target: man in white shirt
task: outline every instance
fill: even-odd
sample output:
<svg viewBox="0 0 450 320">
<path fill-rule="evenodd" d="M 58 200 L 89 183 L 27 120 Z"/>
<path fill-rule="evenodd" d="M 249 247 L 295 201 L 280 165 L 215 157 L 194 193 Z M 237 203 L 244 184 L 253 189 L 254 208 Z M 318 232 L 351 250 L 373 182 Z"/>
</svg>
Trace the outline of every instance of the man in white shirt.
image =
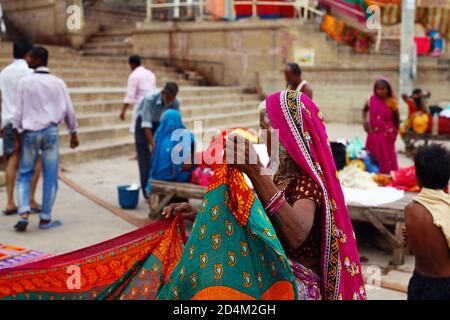
<svg viewBox="0 0 450 320">
<path fill-rule="evenodd" d="M 129 64 L 132 71 L 128 79 L 128 83 L 126 96 L 124 100 L 124 104 L 120 116 L 120 117 L 123 122 L 126 118 L 126 113 L 128 109 L 132 104 L 133 108 L 133 116 L 131 125 L 130 129 L 131 133 L 135 132 L 136 121 L 137 117 L 137 110 L 139 105 L 147 94 L 152 91 L 156 90 L 156 78 L 154 74 L 149 70 L 142 65 L 140 56 L 134 55 L 129 58 Z"/>
<path fill-rule="evenodd" d="M 14 43 L 13 50 L 14 62 L 4 68 L 0 74 L 1 108 L 1 130 L 3 138 L 4 155 L 6 159 L 6 181 L 7 201 L 5 210 L 2 212 L 6 215 L 16 214 L 18 210 L 14 200 L 14 192 L 19 163 L 20 150 L 16 146 L 12 123 L 17 107 L 17 95 L 19 80 L 32 74 L 33 70 L 29 68 L 26 58 L 33 47 L 32 43 L 26 40 L 19 40 Z M 42 207 L 35 202 L 35 194 L 41 170 L 40 160 L 36 166 L 36 172 L 32 180 L 30 202 L 33 213 L 40 213 Z"/>
<path fill-rule="evenodd" d="M 42 154 L 43 187 L 42 208 L 40 215 L 39 229 L 46 230 L 61 226 L 61 221 L 52 219 L 52 211 L 58 188 L 58 180 L 60 145 L 59 140 L 59 124 L 65 122 L 70 134 L 70 146 L 73 150 L 79 146 L 79 140 L 77 134 L 77 122 L 72 102 L 65 81 L 51 74 L 48 65 L 49 54 L 47 49 L 42 47 L 34 47 L 30 53 L 29 66 L 35 70 L 33 74 L 21 79 L 18 85 L 17 108 L 12 122 L 14 127 L 17 141 L 21 146 L 21 155 L 19 167 L 19 175 L 17 179 L 17 187 L 20 219 L 14 228 L 19 232 L 24 232 L 28 225 L 29 216 L 31 212 L 30 195 L 30 188 L 38 154 Z"/>
</svg>

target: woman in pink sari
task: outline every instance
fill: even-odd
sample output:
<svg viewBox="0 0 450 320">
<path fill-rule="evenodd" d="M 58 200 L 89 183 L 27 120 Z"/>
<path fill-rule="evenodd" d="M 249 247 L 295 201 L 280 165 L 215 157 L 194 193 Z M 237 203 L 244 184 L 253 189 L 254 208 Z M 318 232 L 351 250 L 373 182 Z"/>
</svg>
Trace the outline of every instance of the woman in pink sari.
<svg viewBox="0 0 450 320">
<path fill-rule="evenodd" d="M 355 236 L 337 174 L 322 115 L 310 98 L 298 91 L 283 91 L 266 98 L 266 110 L 262 116 L 262 128 L 271 129 L 272 134 L 278 134 L 280 144 L 279 167 L 274 178 L 262 173 L 263 168 L 251 143 L 242 144 L 230 137 L 226 148 L 227 155 L 235 154 L 234 164 L 238 169 L 247 174 L 285 250 L 297 282 L 298 298 L 302 300 L 337 300 L 366 299 L 366 295 Z M 164 213 L 169 217 L 175 212 L 195 213 L 188 204 L 169 206 Z M 250 159 L 257 159 L 256 164 L 250 164 Z M 275 137 L 271 136 L 272 145 Z M 227 158 L 228 163 L 232 162 Z"/>
<path fill-rule="evenodd" d="M 280 211 L 272 215 L 272 221 L 278 233 L 282 224 L 290 223 L 291 232 L 304 231 L 303 241 L 297 243 L 297 248 L 291 246 L 286 250 L 294 272 L 299 282 L 299 292 L 304 288 L 311 288 L 311 284 L 305 274 L 313 274 L 315 279 L 319 280 L 321 297 L 315 296 L 327 300 L 346 299 L 366 299 L 365 290 L 355 236 L 337 174 L 322 114 L 309 97 L 296 91 L 285 91 L 269 96 L 266 102 L 268 119 L 266 124 L 279 132 L 280 146 L 280 166 L 273 182 L 266 181 L 267 176 L 261 176 L 251 179 L 260 198 L 262 191 L 258 192 L 258 185 L 262 185 L 264 179 L 266 184 L 263 189 L 267 192 L 278 190 L 285 190 L 286 200 L 284 204 L 285 212 Z M 283 239 L 283 234 L 278 235 Z"/>
<path fill-rule="evenodd" d="M 369 99 L 364 108 L 362 113 L 364 130 L 368 133 L 366 144 L 366 148 L 376 159 L 379 165 L 380 173 L 388 174 L 392 171 L 398 170 L 398 166 L 397 155 L 395 149 L 395 143 L 400 123 L 398 107 L 397 102 L 394 96 L 392 87 L 388 80 L 384 78 L 380 78 L 375 82 L 373 95 Z"/>
</svg>

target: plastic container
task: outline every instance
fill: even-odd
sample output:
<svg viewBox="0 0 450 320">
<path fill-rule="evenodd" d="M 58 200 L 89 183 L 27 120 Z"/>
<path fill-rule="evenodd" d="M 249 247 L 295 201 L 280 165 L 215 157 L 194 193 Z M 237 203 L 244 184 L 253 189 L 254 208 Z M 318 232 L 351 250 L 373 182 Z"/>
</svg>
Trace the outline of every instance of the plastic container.
<svg viewBox="0 0 450 320">
<path fill-rule="evenodd" d="M 118 187 L 118 191 L 119 203 L 122 209 L 133 210 L 137 208 L 139 201 L 140 189 L 138 188 L 134 188 L 129 185 L 125 185 L 127 186 L 120 186 Z"/>
</svg>

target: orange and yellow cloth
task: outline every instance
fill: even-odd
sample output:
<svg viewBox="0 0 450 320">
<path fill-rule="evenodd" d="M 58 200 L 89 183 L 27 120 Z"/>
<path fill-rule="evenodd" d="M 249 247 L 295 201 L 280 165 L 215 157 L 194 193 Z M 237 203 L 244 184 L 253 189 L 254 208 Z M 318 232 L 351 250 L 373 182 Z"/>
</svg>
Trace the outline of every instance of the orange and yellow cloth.
<svg viewBox="0 0 450 320">
<path fill-rule="evenodd" d="M 296 281 L 289 263 L 272 225 L 261 204 L 247 184 L 242 173 L 226 164 L 218 167 L 208 191 L 204 198 L 189 240 L 186 244 L 183 220 L 181 215 L 170 221 L 158 222 L 112 240 L 90 247 L 30 264 L 0 271 L 0 299 L 17 300 L 141 300 L 168 299 L 172 300 L 207 299 L 296 299 L 298 294 Z"/>
</svg>

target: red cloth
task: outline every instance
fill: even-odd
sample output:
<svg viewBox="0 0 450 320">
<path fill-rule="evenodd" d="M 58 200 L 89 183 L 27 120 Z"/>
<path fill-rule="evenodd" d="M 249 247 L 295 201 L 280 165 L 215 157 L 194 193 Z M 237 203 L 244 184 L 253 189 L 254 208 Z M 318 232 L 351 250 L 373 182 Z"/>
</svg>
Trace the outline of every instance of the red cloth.
<svg viewBox="0 0 450 320">
<path fill-rule="evenodd" d="M 393 187 L 399 190 L 402 190 L 410 192 L 419 192 L 420 190 L 417 184 L 415 166 L 409 166 L 411 167 L 402 168 L 396 171 L 393 171 L 392 174 L 393 181 L 389 186 Z"/>
<path fill-rule="evenodd" d="M 438 119 L 438 134 L 450 134 L 450 118 L 439 116 Z M 432 116 L 430 116 L 430 119 L 427 131 L 429 133 L 431 133 L 434 125 L 434 120 Z"/>
<path fill-rule="evenodd" d="M 293 17 L 295 13 L 295 9 L 291 6 L 284 6 L 262 5 L 257 5 L 257 14 L 261 16 L 262 15 L 278 15 L 284 17 Z M 248 16 L 252 15 L 252 5 L 235 5 L 235 12 L 238 17 L 243 16 Z M 285 2 L 282 0 L 272 0 L 278 2 Z M 236 1 L 239 2 L 239 0 Z"/>
<path fill-rule="evenodd" d="M 414 37 L 414 40 L 416 44 L 417 52 L 418 55 L 423 55 L 428 54 L 431 50 L 431 39 L 428 37 Z"/>
</svg>

